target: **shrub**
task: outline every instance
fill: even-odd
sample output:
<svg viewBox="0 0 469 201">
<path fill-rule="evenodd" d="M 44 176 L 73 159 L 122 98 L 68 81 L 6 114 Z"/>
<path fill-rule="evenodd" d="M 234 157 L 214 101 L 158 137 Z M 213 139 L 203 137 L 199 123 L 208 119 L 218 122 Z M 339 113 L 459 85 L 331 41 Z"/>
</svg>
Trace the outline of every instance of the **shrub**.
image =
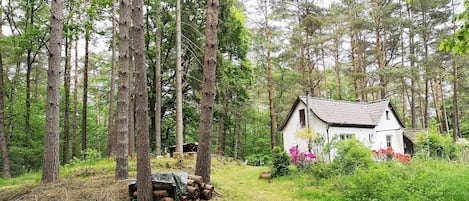
<svg viewBox="0 0 469 201">
<path fill-rule="evenodd" d="M 371 153 L 368 148 L 359 141 L 355 139 L 348 139 L 350 140 L 345 140 L 338 142 L 336 146 L 337 150 L 337 153 L 333 161 L 333 167 L 337 172 L 339 174 L 350 174 L 354 172 L 358 168 L 365 168 L 369 166 L 374 163 L 371 157 Z"/>
<path fill-rule="evenodd" d="M 271 156 L 269 155 L 257 154 L 253 154 L 248 156 L 247 157 L 246 155 L 245 160 L 247 160 L 247 165 L 256 166 L 262 166 L 268 164 L 270 164 L 271 160 Z"/>
<path fill-rule="evenodd" d="M 291 147 L 289 150 L 290 155 L 292 163 L 296 166 L 301 168 L 309 165 L 313 163 L 316 156 L 314 153 L 306 152 L 300 152 L 297 146 L 295 147 Z"/>
<path fill-rule="evenodd" d="M 420 157 L 425 157 L 438 158 L 454 160 L 457 159 L 458 153 L 458 149 L 457 145 L 453 143 L 453 139 L 449 136 L 445 136 L 440 134 L 436 131 L 431 130 L 428 134 L 423 132 L 418 134 L 417 139 L 418 148 L 417 146 L 417 152 Z"/>
<path fill-rule="evenodd" d="M 279 147 L 274 147 L 274 149 L 272 151 L 272 172 L 271 170 L 272 176 L 273 178 L 282 176 L 289 175 L 290 173 L 289 164 L 290 166 L 290 159 L 289 155 L 285 152 Z"/>
<path fill-rule="evenodd" d="M 402 163 L 407 164 L 409 163 L 411 159 L 409 155 L 405 154 L 397 153 L 395 153 L 391 146 L 390 148 L 384 149 L 384 148 L 377 151 L 376 150 L 372 150 L 374 160 L 378 162 L 385 161 L 396 160 Z"/>
</svg>

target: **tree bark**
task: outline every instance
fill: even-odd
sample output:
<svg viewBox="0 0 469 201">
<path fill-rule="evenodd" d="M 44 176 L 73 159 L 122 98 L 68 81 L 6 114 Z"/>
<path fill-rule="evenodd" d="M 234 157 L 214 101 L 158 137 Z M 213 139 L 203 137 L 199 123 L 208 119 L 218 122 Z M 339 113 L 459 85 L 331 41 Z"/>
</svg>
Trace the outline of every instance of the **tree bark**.
<svg viewBox="0 0 469 201">
<path fill-rule="evenodd" d="M 161 30 L 162 28 L 160 20 L 161 18 L 161 8 L 160 1 L 157 2 L 157 7 L 156 11 L 157 19 L 155 46 L 156 51 L 155 58 L 155 69 L 154 73 L 155 81 L 155 118 L 155 150 L 157 154 L 161 154 L 161 98 L 161 42 L 162 34 Z"/>
<path fill-rule="evenodd" d="M 213 121 L 213 109 L 216 92 L 216 86 L 217 44 L 218 11 L 219 4 L 219 0 L 207 0 L 207 5 L 206 36 L 204 64 L 204 77 L 202 89 L 200 120 L 198 132 L 198 137 L 199 141 L 196 166 L 195 174 L 203 177 L 203 179 L 206 183 L 210 183 L 211 153 L 211 149 L 212 141 L 211 141 Z"/>
<path fill-rule="evenodd" d="M 128 178 L 128 138 L 129 128 L 128 124 L 129 106 L 129 58 L 130 54 L 129 49 L 129 44 L 130 36 L 129 27 L 131 23 L 130 18 L 131 7 L 130 6 L 130 0 L 120 0 L 119 19 L 119 56 L 118 85 L 117 108 L 117 120 L 116 124 L 117 128 L 116 143 L 116 180 L 124 180 Z"/>
<path fill-rule="evenodd" d="M 176 3 L 176 152 L 183 153 L 183 126 L 182 95 L 182 83 L 181 52 L 181 5 L 180 0 L 177 0 Z"/>
<path fill-rule="evenodd" d="M 273 149 L 276 145 L 276 140 L 275 136 L 276 130 L 276 116 L 274 106 L 274 94 L 272 76 L 271 52 L 270 30 L 268 21 L 269 17 L 268 8 L 268 0 L 264 0 L 264 6 L 265 12 L 264 10 L 265 25 L 264 29 L 265 29 L 266 44 L 267 54 L 267 75 L 268 89 L 269 99 L 270 121 L 270 128 L 271 148 Z"/>
<path fill-rule="evenodd" d="M 53 0 L 51 4 L 50 33 L 49 50 L 49 57 L 48 61 L 49 65 L 48 72 L 47 102 L 46 109 L 46 129 L 44 149 L 44 154 L 42 172 L 42 182 L 46 183 L 50 182 L 57 181 L 59 177 L 59 112 L 60 72 L 61 57 L 62 39 L 61 41 L 63 26 L 63 0 Z"/>
<path fill-rule="evenodd" d="M 456 142 L 459 137 L 462 137 L 461 128 L 460 130 L 459 111 L 459 105 L 458 101 L 459 97 L 459 75 L 458 70 L 457 57 L 453 56 L 452 58 L 453 60 L 452 64 L 453 70 L 453 141 Z M 453 16 L 455 15 L 455 5 L 454 0 L 451 1 Z M 456 33 L 456 26 L 454 20 L 453 23 L 453 34 Z"/>
<path fill-rule="evenodd" d="M 66 59 L 64 73 L 64 90 L 65 94 L 64 107 L 64 122 L 63 127 L 64 125 L 63 131 L 62 162 L 63 165 L 68 163 L 69 157 L 69 138 L 70 116 L 70 87 L 71 71 L 70 73 L 71 67 L 71 53 L 72 45 L 71 41 L 70 30 L 67 30 L 67 36 L 65 44 L 65 51 Z"/>
<path fill-rule="evenodd" d="M 10 169 L 9 156 L 7 142 L 5 133 L 4 128 L 5 128 L 4 123 L 4 84 L 3 79 L 4 81 L 3 70 L 3 59 L 1 49 L 0 51 L 0 151 L 2 155 L 3 174 L 3 178 L 10 178 L 11 176 Z M 3 15 L 3 11 L 1 9 L 0 11 L 0 23 L 1 25 L 3 21 L 1 20 Z M 0 39 L 3 38 L 2 26 L 0 26 Z"/>
<path fill-rule="evenodd" d="M 109 105 L 108 128 L 108 132 L 107 141 L 108 139 L 107 148 L 107 156 L 115 155 L 115 148 L 116 138 L 113 127 L 115 126 L 113 125 L 114 119 L 114 98 L 115 94 L 114 89 L 115 81 L 114 76 L 115 72 L 116 50 L 116 28 L 115 24 L 116 17 L 115 0 L 112 0 L 112 40 L 111 38 L 112 43 L 111 68 L 111 72 L 109 98 Z"/>
<path fill-rule="evenodd" d="M 78 70 L 78 40 L 75 40 L 75 51 L 74 49 L 75 54 L 74 81 L 73 103 L 72 126 L 72 158 L 77 157 L 77 130 L 78 124 L 77 126 L 78 120 Z"/>
<path fill-rule="evenodd" d="M 132 0 L 132 17 L 133 25 L 132 34 L 134 39 L 133 43 L 134 51 L 134 61 L 136 84 L 136 120 L 135 118 L 136 126 L 137 144 L 138 148 L 137 153 L 137 188 L 139 192 L 138 201 L 148 201 L 153 200 L 150 157 L 150 147 L 148 123 L 148 102 L 146 65 L 145 54 L 146 54 L 144 40 L 144 31 L 143 8 L 143 0 Z"/>
<path fill-rule="evenodd" d="M 82 143 L 82 149 L 83 159 L 86 159 L 87 155 L 87 129 L 86 131 L 87 125 L 87 101 L 88 95 L 87 97 L 88 87 L 88 78 L 89 56 L 89 50 L 90 30 L 86 28 L 85 35 L 85 57 L 84 61 L 83 78 L 83 84 L 82 105 L 82 116 L 81 127 L 81 131 L 82 137 L 81 135 Z"/>
</svg>

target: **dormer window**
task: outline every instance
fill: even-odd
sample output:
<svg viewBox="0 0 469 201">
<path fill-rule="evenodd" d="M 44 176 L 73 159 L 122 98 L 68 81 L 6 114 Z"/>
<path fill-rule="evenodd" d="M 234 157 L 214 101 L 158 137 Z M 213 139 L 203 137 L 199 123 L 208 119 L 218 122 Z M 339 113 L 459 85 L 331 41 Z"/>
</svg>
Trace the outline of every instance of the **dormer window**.
<svg viewBox="0 0 469 201">
<path fill-rule="evenodd" d="M 390 120 L 389 113 L 388 109 L 386 112 L 386 120 Z"/>
<path fill-rule="evenodd" d="M 305 110 L 304 109 L 300 109 L 299 112 L 300 124 L 302 128 L 305 127 L 306 127 L 306 126 Z"/>
</svg>

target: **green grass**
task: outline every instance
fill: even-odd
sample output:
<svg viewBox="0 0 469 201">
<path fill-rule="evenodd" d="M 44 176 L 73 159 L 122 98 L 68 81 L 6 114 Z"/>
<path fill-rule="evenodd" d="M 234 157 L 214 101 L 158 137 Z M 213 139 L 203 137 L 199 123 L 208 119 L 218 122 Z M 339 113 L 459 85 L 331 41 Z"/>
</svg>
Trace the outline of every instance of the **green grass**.
<svg viewBox="0 0 469 201">
<path fill-rule="evenodd" d="M 270 169 L 266 167 L 241 166 L 238 162 L 231 162 L 224 158 L 212 158 L 211 179 L 217 193 L 213 200 L 235 201 L 240 200 L 251 200 L 276 201 L 291 200 L 295 201 L 318 200 L 352 200 L 356 198 L 362 200 L 371 200 L 363 196 L 367 194 L 377 196 L 384 200 L 394 200 L 391 198 L 416 198 L 413 200 L 425 200 L 432 197 L 438 200 L 467 200 L 469 196 L 469 164 L 461 163 L 435 160 L 423 161 L 413 161 L 410 165 L 394 164 L 377 164 L 372 168 L 359 171 L 355 174 L 322 179 L 314 177 L 311 173 L 306 173 L 293 169 L 291 175 L 273 179 L 270 183 L 266 180 L 259 179 L 260 172 Z M 41 172 L 36 172 L 6 180 L 0 178 L 0 200 L 33 200 L 37 198 L 41 200 L 128 200 L 127 187 L 129 181 L 119 182 L 114 181 L 115 160 L 111 159 L 103 159 L 98 161 L 80 162 L 60 168 L 60 181 L 50 184 L 40 184 Z M 152 159 L 152 172 L 168 172 L 183 171 L 193 174 L 195 167 L 195 160 L 189 160 L 181 161 L 173 159 Z M 136 179 L 136 161 L 132 159 L 129 163 L 129 180 Z"/>
</svg>

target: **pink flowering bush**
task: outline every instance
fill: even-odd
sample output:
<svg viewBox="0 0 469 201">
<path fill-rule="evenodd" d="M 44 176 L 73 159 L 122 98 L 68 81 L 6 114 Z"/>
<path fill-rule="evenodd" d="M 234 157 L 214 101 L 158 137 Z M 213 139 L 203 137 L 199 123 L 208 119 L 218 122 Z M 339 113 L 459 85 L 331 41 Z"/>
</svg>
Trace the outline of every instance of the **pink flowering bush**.
<svg viewBox="0 0 469 201">
<path fill-rule="evenodd" d="M 306 152 L 300 152 L 298 148 L 299 147 L 291 147 L 289 150 L 289 151 L 291 158 L 291 162 L 296 166 L 302 166 L 313 163 L 316 156 L 314 153 Z"/>
</svg>

